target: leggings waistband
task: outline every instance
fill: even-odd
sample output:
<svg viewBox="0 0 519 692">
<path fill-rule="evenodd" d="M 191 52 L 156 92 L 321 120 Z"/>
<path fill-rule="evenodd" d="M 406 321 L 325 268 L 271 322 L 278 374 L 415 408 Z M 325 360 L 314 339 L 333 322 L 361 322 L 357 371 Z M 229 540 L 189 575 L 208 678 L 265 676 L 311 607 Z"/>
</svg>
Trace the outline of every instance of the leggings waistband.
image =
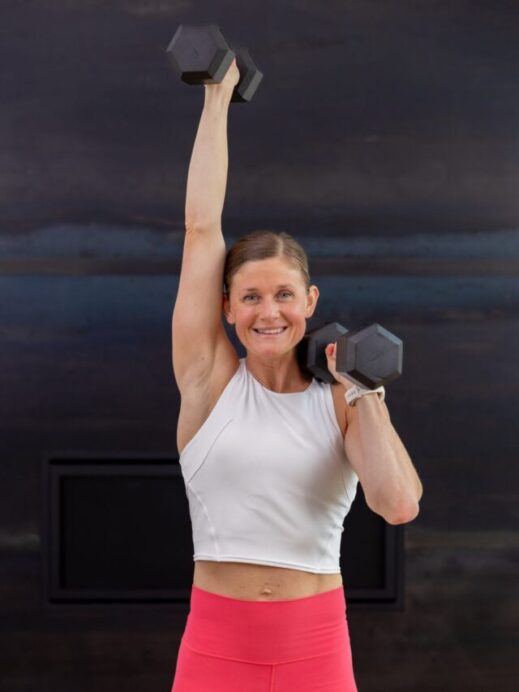
<svg viewBox="0 0 519 692">
<path fill-rule="evenodd" d="M 346 615 L 346 603 L 343 586 L 312 596 L 288 600 L 256 601 L 236 599 L 209 592 L 192 585 L 190 609 L 183 637 L 184 643 L 193 650 L 210 655 L 253 663 L 266 663 L 273 664 L 319 656 L 350 646 Z"/>
</svg>

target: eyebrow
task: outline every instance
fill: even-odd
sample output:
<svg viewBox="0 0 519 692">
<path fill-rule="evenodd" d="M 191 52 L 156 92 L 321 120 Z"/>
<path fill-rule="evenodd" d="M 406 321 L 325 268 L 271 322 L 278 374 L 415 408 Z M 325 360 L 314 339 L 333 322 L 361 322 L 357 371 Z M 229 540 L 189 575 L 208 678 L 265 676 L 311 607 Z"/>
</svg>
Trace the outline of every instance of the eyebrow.
<svg viewBox="0 0 519 692">
<path fill-rule="evenodd" d="M 280 288 L 290 288 L 294 289 L 295 288 L 293 285 L 289 284 L 281 284 L 277 286 L 278 290 Z M 252 287 L 252 288 L 241 289 L 245 292 L 250 291 L 257 291 L 260 289 L 256 288 Z"/>
</svg>

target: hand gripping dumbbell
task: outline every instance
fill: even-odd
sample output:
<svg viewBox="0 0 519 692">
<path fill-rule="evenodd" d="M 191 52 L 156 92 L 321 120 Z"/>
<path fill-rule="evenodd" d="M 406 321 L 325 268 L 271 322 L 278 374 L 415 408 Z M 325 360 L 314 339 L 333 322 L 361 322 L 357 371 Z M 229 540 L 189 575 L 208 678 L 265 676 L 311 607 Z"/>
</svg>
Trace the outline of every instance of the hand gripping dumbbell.
<svg viewBox="0 0 519 692">
<path fill-rule="evenodd" d="M 298 345 L 297 354 L 300 367 L 310 373 L 317 379 L 324 382 L 334 383 L 335 379 L 328 368 L 325 350 L 328 344 L 337 342 L 336 359 L 336 372 L 364 388 L 375 389 L 392 381 L 402 375 L 403 341 L 376 322 L 365 328 L 353 331 L 349 331 L 335 321 L 308 332 Z"/>
<path fill-rule="evenodd" d="M 240 80 L 234 89 L 231 101 L 241 103 L 250 101 L 264 77 L 252 60 L 247 49 L 243 46 L 230 48 L 217 25 L 180 25 L 177 30 L 166 51 L 169 61 L 185 83 L 198 85 L 215 84 L 222 82 L 235 56 L 240 76 Z"/>
</svg>

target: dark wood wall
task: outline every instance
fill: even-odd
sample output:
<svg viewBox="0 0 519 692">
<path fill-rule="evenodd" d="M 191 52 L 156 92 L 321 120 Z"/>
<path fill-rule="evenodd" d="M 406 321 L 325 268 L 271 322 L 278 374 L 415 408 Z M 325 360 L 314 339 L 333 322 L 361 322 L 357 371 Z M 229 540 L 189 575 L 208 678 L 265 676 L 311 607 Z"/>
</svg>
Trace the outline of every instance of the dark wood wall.
<svg viewBox="0 0 519 692">
<path fill-rule="evenodd" d="M 519 394 L 519 7 L 516 2 L 387 0 L 219 2 L 182 3 L 165 0 L 42 0 L 37 3 L 3 0 L 0 30 L 0 685 L 2 691 L 169 690 L 185 616 L 176 606 L 125 607 L 108 619 L 103 610 L 50 609 L 42 597 L 41 456 L 50 450 L 176 453 L 176 421 L 179 399 L 171 368 L 170 326 L 181 256 L 186 175 L 203 99 L 202 90 L 179 83 L 163 53 L 179 23 L 218 23 L 231 43 L 246 44 L 266 76 L 252 104 L 232 106 L 229 121 L 229 177 L 223 227 L 229 242 L 252 229 L 267 228 L 292 232 L 308 250 L 312 278 L 322 291 L 317 315 L 354 327 L 378 320 L 405 341 L 404 376 L 388 388 L 388 407 L 425 486 L 419 517 L 406 528 L 406 603 L 403 612 L 350 612 L 349 622 L 357 681 L 361 692 L 435 690 L 516 690 L 519 682 L 516 658 L 519 619 L 518 574 L 519 542 L 517 424 Z"/>
</svg>

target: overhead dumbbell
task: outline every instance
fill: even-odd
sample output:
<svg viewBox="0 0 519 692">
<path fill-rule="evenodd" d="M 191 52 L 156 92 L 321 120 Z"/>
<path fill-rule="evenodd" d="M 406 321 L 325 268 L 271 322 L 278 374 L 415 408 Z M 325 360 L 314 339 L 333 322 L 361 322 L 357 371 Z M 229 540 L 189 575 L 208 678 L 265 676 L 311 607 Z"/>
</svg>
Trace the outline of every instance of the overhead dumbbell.
<svg viewBox="0 0 519 692">
<path fill-rule="evenodd" d="M 318 380 L 330 383 L 336 382 L 328 368 L 325 348 L 330 343 L 337 342 L 336 361 L 336 371 L 362 387 L 373 389 L 390 382 L 402 375 L 403 341 L 377 323 L 355 331 L 349 331 L 338 323 L 334 322 L 308 332 L 298 346 L 297 355 L 300 367 L 310 373 Z"/>
<path fill-rule="evenodd" d="M 218 26 L 212 25 L 180 25 L 172 39 L 166 51 L 170 64 L 180 76 L 181 80 L 190 85 L 218 84 L 223 80 L 235 56 L 240 75 L 240 79 L 234 90 L 231 101 L 241 103 L 250 101 L 264 76 L 251 59 L 247 48 L 242 46 L 230 48 Z"/>
</svg>

